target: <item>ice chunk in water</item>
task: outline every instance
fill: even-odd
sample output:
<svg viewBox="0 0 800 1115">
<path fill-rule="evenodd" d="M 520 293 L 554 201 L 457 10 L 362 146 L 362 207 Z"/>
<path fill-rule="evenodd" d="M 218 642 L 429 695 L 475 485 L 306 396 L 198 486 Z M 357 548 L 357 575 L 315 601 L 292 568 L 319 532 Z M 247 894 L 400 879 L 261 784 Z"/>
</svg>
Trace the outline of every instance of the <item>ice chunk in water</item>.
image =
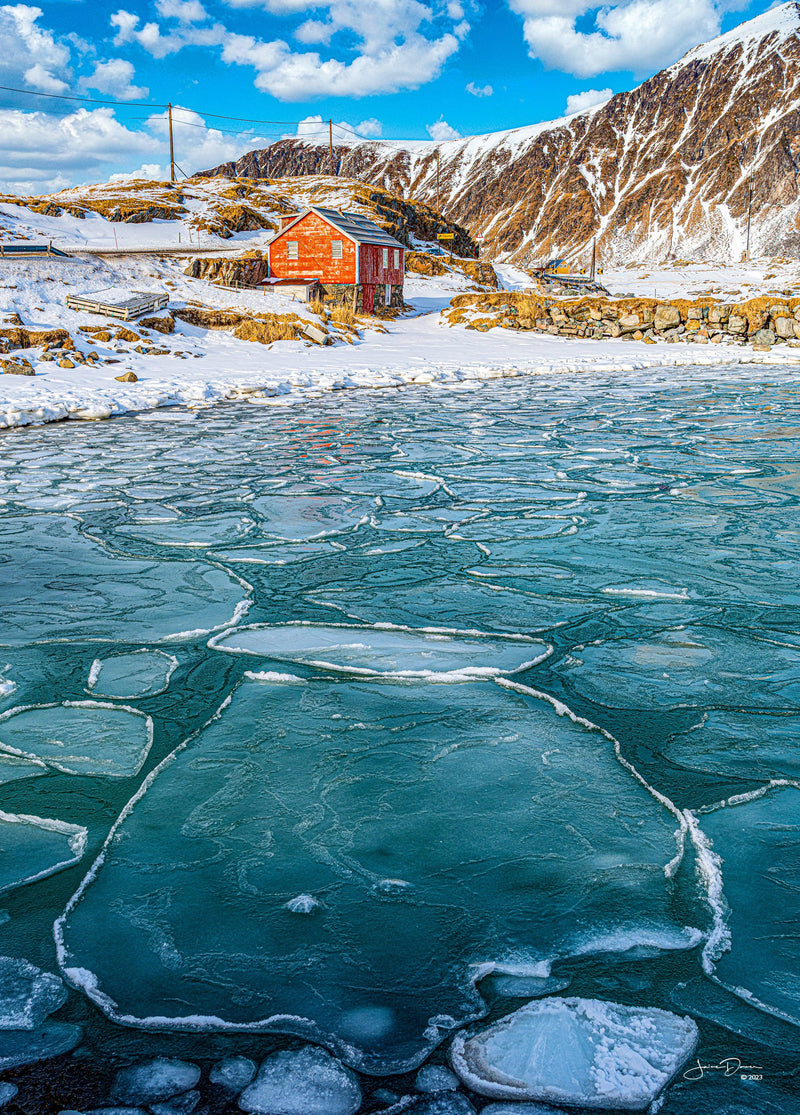
<svg viewBox="0 0 800 1115">
<path fill-rule="evenodd" d="M 18 1094 L 18 1087 L 12 1083 L 8 1082 L 0 1083 L 0 1106 L 4 1106 Z"/>
<path fill-rule="evenodd" d="M 107 842 L 102 865 L 88 877 L 57 929 L 61 967 L 110 1016 L 159 1028 L 244 1028 L 295 1033 L 327 1045 L 350 1064 L 380 1074 L 417 1067 L 458 1021 L 480 1016 L 487 1008 L 473 986 L 475 966 L 525 956 L 531 964 L 575 952 L 587 935 L 630 941 L 631 925 L 674 924 L 666 865 L 675 858 L 677 819 L 617 762 L 610 739 L 555 711 L 551 704 L 483 680 L 456 685 L 319 678 L 300 682 L 243 680 L 217 718 L 165 763 Z M 311 917 L 292 913 L 286 904 L 303 893 L 324 904 Z"/>
<path fill-rule="evenodd" d="M 241 1056 L 236 1056 L 223 1059 L 215 1064 L 209 1072 L 209 1081 L 224 1088 L 229 1092 L 238 1093 L 250 1084 L 255 1076 L 257 1068 L 256 1064 L 251 1059 Z"/>
<path fill-rule="evenodd" d="M 699 1039 L 696 1023 L 664 1010 L 625 1006 L 605 1001 L 576 998 L 549 998 L 526 1005 L 475 1037 L 457 1034 L 450 1051 L 451 1062 L 459 1077 L 474 1091 L 491 1098 L 530 1100 L 600 1109 L 645 1110 L 691 1055 Z"/>
<path fill-rule="evenodd" d="M 457 1090 L 459 1086 L 459 1081 L 455 1074 L 445 1066 L 439 1065 L 424 1065 L 417 1074 L 415 1081 L 415 1087 L 419 1092 L 432 1093 L 449 1092 Z"/>
<path fill-rule="evenodd" d="M 256 499 L 252 505 L 262 518 L 261 529 L 263 534 L 288 541 L 304 541 L 336 534 L 350 529 L 361 522 L 365 522 L 374 506 L 373 502 L 324 493 L 316 494 L 311 493 L 303 496 L 268 495 Z"/>
<path fill-rule="evenodd" d="M 744 699 L 755 708 L 790 708 L 800 706 L 800 648 L 784 646 L 761 639 L 749 639 L 728 629 L 694 626 L 660 632 L 645 640 L 624 639 L 586 646 L 575 661 L 565 667 L 565 673 L 587 698 L 599 703 L 615 707 L 658 708 L 672 706 L 727 704 L 739 707 Z"/>
<path fill-rule="evenodd" d="M 135 709 L 98 702 L 84 701 L 38 706 L 19 706 L 0 715 L 0 749 L 30 759 L 38 759 L 64 773 L 114 777 L 126 777 L 135 774 L 141 767 L 150 749 L 153 731 L 151 719 Z"/>
<path fill-rule="evenodd" d="M 327 1052 L 316 1047 L 307 1047 L 297 1051 L 280 1051 L 266 1058 L 259 1070 L 255 1080 L 239 1097 L 239 1105 L 242 1110 L 267 1115 L 354 1115 L 361 1105 L 361 1089 L 355 1076 Z"/>
<path fill-rule="evenodd" d="M 11 814 L 0 811 L 0 892 L 10 890 L 20 885 L 38 880 L 74 864 L 82 858 L 86 847 L 87 831 L 84 827 L 56 820 L 24 815 Z"/>
<path fill-rule="evenodd" d="M 141 650 L 128 654 L 121 654 L 105 659 L 97 659 L 93 662 L 87 683 L 87 690 L 100 696 L 127 699 L 156 695 L 166 690 L 172 675 L 178 664 L 176 658 L 161 651 Z"/>
<path fill-rule="evenodd" d="M 54 974 L 46 973 L 24 960 L 0 955 L 0 1030 L 35 1030 L 42 1026 L 46 1018 L 60 1008 L 66 1000 L 67 992 L 61 979 Z"/>
<path fill-rule="evenodd" d="M 752 1003 L 800 1026 L 800 976 L 798 972 L 797 927 L 800 922 L 800 862 L 797 851 L 800 835 L 800 790 L 793 786 L 775 788 L 764 794 L 698 817 L 703 834 L 712 840 L 712 854 L 706 862 L 709 900 L 718 919 L 726 918 L 715 892 L 713 875 L 720 870 L 724 897 L 728 902 L 727 931 L 730 935 L 730 949 L 723 951 L 725 937 L 716 953 L 706 948 L 706 966 L 722 984 Z M 721 864 L 712 857 L 721 857 Z"/>
<path fill-rule="evenodd" d="M 42 763 L 19 758 L 15 756 L 0 754 L 0 785 L 13 781 L 41 776 L 47 773 L 47 767 Z"/>
<path fill-rule="evenodd" d="M 470 633 L 451 631 L 425 631 L 389 627 L 362 627 L 292 623 L 276 625 L 259 624 L 227 631 L 209 641 L 209 647 L 231 653 L 248 654 L 366 675 L 392 674 L 399 676 L 456 675 L 461 679 L 509 673 L 528 668 L 544 659 L 550 651 L 543 643 L 521 636 L 505 638 L 470 638 Z"/>
<path fill-rule="evenodd" d="M 78 1025 L 56 1022 L 47 1022 L 37 1030 L 0 1031 L 0 1070 L 20 1067 L 58 1056 L 75 1048 L 82 1038 L 82 1029 Z"/>
<path fill-rule="evenodd" d="M 751 780 L 779 777 L 800 778 L 800 721 L 795 713 L 787 715 L 754 714 L 737 710 L 709 710 L 696 725 L 669 738 L 660 750 L 670 761 L 691 769 Z"/>
<path fill-rule="evenodd" d="M 475 1108 L 463 1094 L 454 1094 L 451 1094 L 422 1098 L 405 1109 L 410 1115 L 476 1115 Z"/>
<path fill-rule="evenodd" d="M 4 602 L 0 645 L 13 646 L 57 639 L 148 643 L 188 632 L 209 632 L 233 621 L 230 617 L 240 610 L 246 593 L 241 584 L 225 571 L 198 561 L 152 561 L 112 555 L 103 546 L 81 535 L 77 524 L 66 518 L 25 516 L 23 534 L 3 550 L 4 561 L 0 562 L 0 597 Z"/>
<path fill-rule="evenodd" d="M 156 1058 L 120 1070 L 115 1077 L 112 1092 L 114 1098 L 124 1104 L 133 1105 L 144 1105 L 167 1100 L 191 1089 L 198 1083 L 201 1073 L 196 1065 L 175 1059 Z"/>
<path fill-rule="evenodd" d="M 200 1091 L 192 1090 L 181 1094 L 163 1102 L 151 1104 L 149 1108 L 151 1115 L 190 1115 L 197 1107 L 201 1098 Z"/>
<path fill-rule="evenodd" d="M 115 534 L 156 544 L 173 547 L 208 548 L 214 545 L 234 545 L 252 533 L 256 527 L 253 520 L 241 514 L 223 513 L 212 515 L 187 516 L 166 522 L 123 523 L 115 528 Z"/>
</svg>

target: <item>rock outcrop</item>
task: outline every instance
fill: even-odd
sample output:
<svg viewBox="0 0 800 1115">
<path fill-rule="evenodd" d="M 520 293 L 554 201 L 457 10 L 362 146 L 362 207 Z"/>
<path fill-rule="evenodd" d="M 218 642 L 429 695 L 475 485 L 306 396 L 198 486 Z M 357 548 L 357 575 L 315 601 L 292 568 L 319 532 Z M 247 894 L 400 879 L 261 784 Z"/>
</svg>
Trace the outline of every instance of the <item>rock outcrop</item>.
<svg viewBox="0 0 800 1115">
<path fill-rule="evenodd" d="M 796 255 L 800 247 L 800 5 L 790 1 L 697 48 L 632 91 L 615 95 L 605 104 L 558 121 L 444 143 L 418 142 L 405 146 L 371 141 L 338 145 L 334 152 L 339 173 L 434 205 L 436 200 L 436 153 L 439 149 L 441 209 L 449 217 L 483 238 L 488 253 L 523 260 L 560 255 L 586 262 L 595 238 L 602 260 L 693 258 L 739 259 L 746 244 L 747 217 L 752 183 L 752 253 Z M 320 173 L 327 165 L 328 147 L 285 139 L 210 172 L 259 178 Z"/>
</svg>

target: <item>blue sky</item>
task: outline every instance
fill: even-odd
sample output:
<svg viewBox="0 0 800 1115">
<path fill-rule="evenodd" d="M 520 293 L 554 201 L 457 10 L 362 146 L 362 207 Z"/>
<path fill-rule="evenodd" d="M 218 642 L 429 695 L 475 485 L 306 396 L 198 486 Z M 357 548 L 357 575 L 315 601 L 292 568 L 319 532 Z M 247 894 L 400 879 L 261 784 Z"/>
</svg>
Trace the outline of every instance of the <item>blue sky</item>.
<svg viewBox="0 0 800 1115">
<path fill-rule="evenodd" d="M 747 4 L 737 0 L 631 0 L 600 5 L 585 0 L 171 0 L 40 0 L 36 3 L 0 5 L 0 84 L 43 93 L 120 101 L 117 105 L 84 104 L 0 91 L 0 190 L 37 193 L 141 169 L 154 177 L 166 173 L 165 121 L 159 103 L 176 104 L 176 158 L 186 172 L 207 167 L 288 134 L 320 134 L 319 117 L 388 139 L 447 139 L 553 119 L 629 88 L 676 59 L 693 46 L 775 5 L 764 1 Z M 251 123 L 217 119 L 213 114 L 273 122 Z"/>
</svg>

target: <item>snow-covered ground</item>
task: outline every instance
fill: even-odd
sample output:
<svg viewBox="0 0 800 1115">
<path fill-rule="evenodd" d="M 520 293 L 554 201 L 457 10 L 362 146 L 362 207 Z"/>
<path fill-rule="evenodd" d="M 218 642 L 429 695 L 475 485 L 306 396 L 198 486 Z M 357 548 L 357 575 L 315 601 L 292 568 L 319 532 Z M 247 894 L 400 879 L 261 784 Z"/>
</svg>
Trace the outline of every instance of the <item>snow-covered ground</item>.
<svg viewBox="0 0 800 1115">
<path fill-rule="evenodd" d="M 187 257 L 150 255 L 99 257 L 84 253 L 69 259 L 0 260 L 0 328 L 13 312 L 30 328 L 68 328 L 84 353 L 97 352 L 100 363 L 67 368 L 40 360 L 42 349 L 26 349 L 14 354 L 32 361 L 36 376 L 3 375 L 0 381 L 0 428 L 71 418 L 96 418 L 175 405 L 192 408 L 246 396 L 259 403 L 289 403 L 329 390 L 441 383 L 556 372 L 602 372 L 697 365 L 800 364 L 799 351 L 778 346 L 769 353 L 754 353 L 751 348 L 691 345 L 652 346 L 633 342 L 577 340 L 497 329 L 484 333 L 445 323 L 440 316 L 453 296 L 476 288 L 470 279 L 456 272 L 435 279 L 408 274 L 405 293 L 415 312 L 393 322 L 367 324 L 352 346 L 341 339 L 325 348 L 301 341 L 281 341 L 268 346 L 237 339 L 230 332 L 202 329 L 177 321 L 174 335 L 153 334 L 147 341 L 157 354 L 135 352 L 136 345 L 115 341 L 99 344 L 77 331 L 81 325 L 102 325 L 107 319 L 66 309 L 65 298 L 69 293 L 89 293 L 111 286 L 167 292 L 174 307 L 193 302 L 204 306 L 314 317 L 307 307 L 278 294 L 228 290 L 183 275 Z M 800 291 L 800 264 L 771 262 L 722 268 L 686 265 L 608 270 L 602 278 L 612 293 L 688 297 L 706 293 L 733 300 L 761 293 Z M 190 220 L 203 199 L 191 201 L 192 214 L 179 221 L 153 221 L 139 224 L 113 223 L 96 214 L 47 216 L 18 205 L 0 205 L 0 222 L 6 239 L 54 240 L 55 245 L 140 248 L 176 246 L 198 241 Z M 244 232 L 226 242 L 204 232 L 203 247 L 265 247 L 268 232 Z M 523 289 L 531 282 L 525 272 L 511 265 L 497 264 L 501 284 L 508 289 Z M 133 371 L 139 382 L 122 384 L 116 377 Z M 209 193 L 209 204 L 216 185 L 192 187 Z"/>
<path fill-rule="evenodd" d="M 439 314 L 453 295 L 473 285 L 461 275 L 436 279 L 408 276 L 405 296 L 418 312 L 376 328 L 368 326 L 354 345 L 340 343 L 323 348 L 302 341 L 285 341 L 266 346 L 236 339 L 230 332 L 202 329 L 177 321 L 174 335 L 155 335 L 154 343 L 165 355 L 135 353 L 133 346 L 112 342 L 103 345 L 80 339 L 81 348 L 117 362 L 66 369 L 53 362 L 36 362 L 40 348 L 21 351 L 35 366 L 36 377 L 5 375 L 0 380 L 0 426 L 16 426 L 68 418 L 97 418 L 176 405 L 194 408 L 247 395 L 259 403 L 289 403 L 335 389 L 393 387 L 556 372 L 601 372 L 696 365 L 758 363 L 800 365 L 798 351 L 778 346 L 769 353 L 754 353 L 750 348 L 692 345 L 650 346 L 633 342 L 570 340 L 553 336 L 498 330 L 484 333 L 446 325 Z M 184 259 L 144 256 L 108 259 L 0 261 L 0 324 L 3 310 L 17 312 L 25 325 L 36 328 L 67 327 L 76 337 L 79 324 L 101 324 L 106 319 L 66 309 L 65 295 L 119 284 L 140 290 L 167 290 L 173 303 L 196 301 L 208 306 L 311 315 L 306 307 L 279 295 L 225 290 L 183 275 Z M 122 384 L 115 377 L 132 370 L 139 382 Z"/>
</svg>

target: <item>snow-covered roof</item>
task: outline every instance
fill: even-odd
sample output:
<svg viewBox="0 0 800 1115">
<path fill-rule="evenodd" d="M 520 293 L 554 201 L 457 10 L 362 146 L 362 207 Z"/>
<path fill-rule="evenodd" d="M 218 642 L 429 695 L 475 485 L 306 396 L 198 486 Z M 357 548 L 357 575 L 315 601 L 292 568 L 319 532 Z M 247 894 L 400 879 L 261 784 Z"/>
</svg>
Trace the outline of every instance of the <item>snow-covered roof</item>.
<svg viewBox="0 0 800 1115">
<path fill-rule="evenodd" d="M 308 213 L 313 212 L 321 216 L 354 242 L 400 248 L 404 248 L 404 245 L 375 223 L 357 213 L 324 207 L 313 206 L 296 215 L 292 221 L 281 229 L 278 235 L 282 235 Z"/>
</svg>

